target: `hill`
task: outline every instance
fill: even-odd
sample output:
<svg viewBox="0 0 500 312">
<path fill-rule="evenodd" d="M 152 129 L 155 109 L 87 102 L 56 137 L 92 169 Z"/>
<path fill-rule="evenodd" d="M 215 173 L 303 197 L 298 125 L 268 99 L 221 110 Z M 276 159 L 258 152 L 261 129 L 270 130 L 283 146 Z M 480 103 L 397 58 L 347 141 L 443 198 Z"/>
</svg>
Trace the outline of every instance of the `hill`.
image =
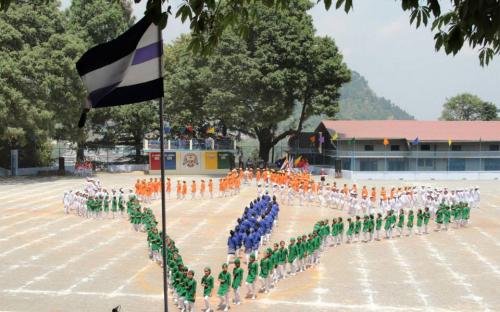
<svg viewBox="0 0 500 312">
<path fill-rule="evenodd" d="M 351 81 L 343 86 L 341 90 L 340 105 L 340 110 L 336 119 L 361 120 L 375 120 L 398 119 L 403 120 L 414 119 L 414 117 L 389 100 L 382 97 L 377 96 L 373 90 L 369 86 L 367 81 L 363 76 L 352 70 Z M 305 123 L 304 131 L 310 131 L 314 129 L 324 117 L 319 115 L 310 117 Z M 297 120 L 300 113 L 298 108 L 294 113 L 294 120 Z"/>
</svg>

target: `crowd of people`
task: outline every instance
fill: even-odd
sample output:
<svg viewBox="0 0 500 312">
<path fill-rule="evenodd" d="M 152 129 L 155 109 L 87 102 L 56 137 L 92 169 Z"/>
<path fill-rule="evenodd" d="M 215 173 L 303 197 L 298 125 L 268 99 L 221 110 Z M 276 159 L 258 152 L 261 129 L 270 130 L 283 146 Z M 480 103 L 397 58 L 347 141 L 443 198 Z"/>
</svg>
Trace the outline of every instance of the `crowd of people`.
<svg viewBox="0 0 500 312">
<path fill-rule="evenodd" d="M 237 224 L 234 229 L 230 231 L 227 244 L 228 250 L 227 263 L 236 256 L 237 251 L 244 250 L 247 263 L 251 254 L 257 255 L 260 247 L 266 245 L 269 241 L 273 228 L 277 226 L 279 211 L 279 206 L 274 196 L 272 199 L 267 195 L 254 199 L 244 210 L 242 217 L 237 219 Z"/>
</svg>

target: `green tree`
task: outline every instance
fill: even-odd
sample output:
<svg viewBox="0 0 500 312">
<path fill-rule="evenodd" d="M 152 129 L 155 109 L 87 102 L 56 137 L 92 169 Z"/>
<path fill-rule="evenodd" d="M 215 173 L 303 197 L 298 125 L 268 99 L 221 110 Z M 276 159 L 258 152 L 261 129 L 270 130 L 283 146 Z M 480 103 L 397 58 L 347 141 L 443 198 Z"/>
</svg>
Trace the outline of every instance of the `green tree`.
<svg viewBox="0 0 500 312">
<path fill-rule="evenodd" d="M 443 48 L 446 53 L 454 55 L 460 51 L 465 43 L 474 48 L 478 48 L 481 65 L 488 64 L 494 56 L 500 53 L 500 2 L 496 0 L 452 0 L 450 11 L 443 11 L 439 0 L 399 0 L 402 10 L 410 13 L 410 24 L 414 24 L 417 28 L 423 25 L 427 26 L 431 22 L 434 33 L 435 47 L 437 51 Z M 191 47 L 196 51 L 200 50 L 209 51 L 219 42 L 225 28 L 229 26 L 238 27 L 241 33 L 245 33 L 247 21 L 254 22 L 262 18 L 254 7 L 263 4 L 270 7 L 285 8 L 289 6 L 290 0 L 228 0 L 224 1 L 206 0 L 185 0 L 177 9 L 174 16 L 184 21 L 189 20 L 191 30 L 193 34 Z M 147 12 L 154 14 L 154 18 L 162 27 L 166 26 L 168 19 L 171 14 L 171 4 L 162 15 L 159 9 L 162 3 L 169 3 L 174 2 L 169 0 L 135 0 L 135 2 L 147 1 Z M 328 11 L 334 3 L 336 9 L 343 9 L 348 13 L 353 7 L 353 0 L 323 0 L 323 4 Z M 0 0 L 0 8 L 7 9 L 12 2 L 19 6 L 21 2 L 9 0 Z M 119 0 L 106 2 L 100 9 L 105 11 Z M 32 0 L 29 2 L 40 5 L 44 0 Z"/>
<path fill-rule="evenodd" d="M 260 157 L 267 161 L 270 149 L 285 137 L 302 130 L 303 121 L 311 115 L 321 112 L 332 118 L 338 111 L 339 88 L 343 83 L 349 81 L 350 73 L 332 39 L 315 37 L 311 18 L 306 12 L 312 5 L 306 1 L 298 0 L 290 3 L 290 8 L 281 10 L 261 5 L 252 6 L 261 18 L 256 22 L 246 25 L 247 36 L 241 39 L 236 30 L 230 29 L 223 34 L 220 42 L 210 57 L 190 55 L 186 50 L 189 39 L 183 38 L 167 51 L 166 74 L 167 111 L 176 119 L 194 123 L 202 121 L 220 122 L 232 130 L 245 134 L 258 139 Z M 282 132 L 278 131 L 277 123 L 290 117 L 297 104 L 301 106 L 301 114 L 298 122 Z"/>
<path fill-rule="evenodd" d="M 494 104 L 483 101 L 478 96 L 466 93 L 463 93 L 448 99 L 443 106 L 443 110 L 440 119 L 443 120 L 494 120 L 498 118 L 498 108 Z"/>
<path fill-rule="evenodd" d="M 51 148 L 50 139 L 55 135 L 55 125 L 53 121 L 56 116 L 51 101 L 59 96 L 64 78 L 62 73 L 65 68 L 60 65 L 71 63 L 65 53 L 72 38 L 65 37 L 64 28 L 64 18 L 59 9 L 57 1 L 50 1 L 34 10 L 33 4 L 20 4 L 11 10 L 0 13 L 0 69 L 0 124 L 0 163 L 4 166 L 8 164 L 9 149 L 14 148 L 20 149 L 20 166 L 32 166 L 49 165 L 51 158 Z M 69 93 L 68 89 L 64 92 Z"/>
</svg>

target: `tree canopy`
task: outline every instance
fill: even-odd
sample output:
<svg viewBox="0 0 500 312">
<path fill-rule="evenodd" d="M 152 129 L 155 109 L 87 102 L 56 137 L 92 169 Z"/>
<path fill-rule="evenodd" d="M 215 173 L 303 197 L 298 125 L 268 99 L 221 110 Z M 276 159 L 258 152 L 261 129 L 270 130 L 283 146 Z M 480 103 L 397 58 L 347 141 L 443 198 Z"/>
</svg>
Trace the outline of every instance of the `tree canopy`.
<svg viewBox="0 0 500 312">
<path fill-rule="evenodd" d="M 498 119 L 498 108 L 492 103 L 484 101 L 477 96 L 467 93 L 463 93 L 448 99 L 443 106 L 443 110 L 440 119 L 445 120 L 494 120 Z"/>
<path fill-rule="evenodd" d="M 283 138 L 302 130 L 304 120 L 314 114 L 322 113 L 333 118 L 338 110 L 339 90 L 342 84 L 350 80 L 350 72 L 343 62 L 342 56 L 331 38 L 315 36 L 311 16 L 306 12 L 312 5 L 306 0 L 293 0 L 288 9 L 281 9 L 256 4 L 254 8 L 262 18 L 258 21 L 247 25 L 248 36 L 240 37 L 237 29 L 227 29 L 222 35 L 219 43 L 210 56 L 190 54 L 187 49 L 192 40 L 185 35 L 166 50 L 166 84 L 167 114 L 175 115 L 175 121 L 196 124 L 209 122 L 222 123 L 229 129 L 259 139 L 260 157 L 267 161 L 270 149 Z M 290 116 L 298 104 L 301 112 L 298 122 L 284 131 L 278 131 L 277 124 Z"/>
<path fill-rule="evenodd" d="M 459 52 L 466 42 L 471 48 L 477 48 L 481 65 L 488 64 L 494 56 L 500 54 L 500 0 L 451 0 L 451 9 L 445 12 L 439 0 L 400 0 L 395 2 L 401 5 L 402 10 L 410 13 L 409 22 L 417 27 L 430 24 L 434 33 L 435 49 L 439 50 L 443 49 L 445 53 L 454 55 Z M 220 40 L 224 31 L 228 26 L 237 27 L 241 34 L 246 34 L 248 23 L 254 23 L 263 17 L 258 15 L 258 6 L 263 4 L 269 7 L 288 8 L 292 0 L 227 0 L 223 2 L 214 0 L 184 0 L 173 13 L 170 0 L 133 0 L 137 3 L 143 1 L 147 2 L 147 13 L 153 14 L 156 22 L 165 27 L 169 18 L 173 15 L 184 22 L 188 21 L 192 32 L 191 43 L 190 47 L 195 51 L 211 51 Z M 342 9 L 348 13 L 353 9 L 354 0 L 322 0 L 324 6 L 327 11 L 334 5 L 335 9 Z M 7 9 L 11 3 L 18 5 L 22 4 L 14 0 L 0 0 L 0 8 Z M 42 4 L 45 0 L 29 0 L 33 4 Z M 101 10 L 106 11 L 108 6 L 114 6 L 113 2 L 102 6 Z M 164 3 L 168 4 L 165 12 L 161 13 L 160 8 Z M 123 2 L 123 0 L 115 0 L 114 2 Z M 85 14 L 81 18 L 86 19 Z"/>
</svg>

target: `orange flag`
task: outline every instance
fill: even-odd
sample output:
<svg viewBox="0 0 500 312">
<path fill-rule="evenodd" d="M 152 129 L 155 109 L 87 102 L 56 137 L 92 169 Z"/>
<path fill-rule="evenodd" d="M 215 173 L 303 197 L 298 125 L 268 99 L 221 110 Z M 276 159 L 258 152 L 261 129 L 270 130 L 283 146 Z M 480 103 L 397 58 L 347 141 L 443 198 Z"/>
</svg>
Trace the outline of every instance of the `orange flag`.
<svg viewBox="0 0 500 312">
<path fill-rule="evenodd" d="M 389 140 L 386 138 L 384 138 L 383 143 L 385 146 L 389 145 Z"/>
</svg>

